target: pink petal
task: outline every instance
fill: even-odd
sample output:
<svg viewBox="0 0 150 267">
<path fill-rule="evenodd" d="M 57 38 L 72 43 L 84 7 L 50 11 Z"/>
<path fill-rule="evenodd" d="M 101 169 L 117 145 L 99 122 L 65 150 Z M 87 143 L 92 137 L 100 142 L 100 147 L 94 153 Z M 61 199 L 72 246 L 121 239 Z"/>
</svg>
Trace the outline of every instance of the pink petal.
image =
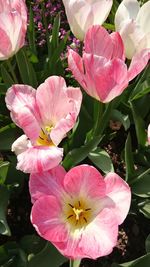
<svg viewBox="0 0 150 267">
<path fill-rule="evenodd" d="M 60 198 L 61 191 L 63 187 L 63 183 L 64 177 L 66 173 L 65 169 L 60 165 L 58 165 L 58 166 L 46 172 L 38 173 L 34 173 L 30 175 L 29 184 L 30 194 L 32 198 L 32 203 L 33 203 L 38 199 L 43 196 L 50 195 L 54 195 Z"/>
<path fill-rule="evenodd" d="M 5 100 L 6 102 L 7 108 L 11 111 L 11 115 L 13 120 L 19 127 L 23 129 L 26 135 L 33 141 L 37 139 L 40 131 L 39 118 L 38 112 L 36 104 L 35 99 L 36 90 L 31 87 L 32 86 L 24 85 L 14 85 L 7 91 Z"/>
<path fill-rule="evenodd" d="M 37 146 L 39 147 L 33 147 L 29 148 L 25 151 L 17 156 L 18 163 L 17 164 L 17 169 L 27 173 L 34 173 L 46 171 L 55 167 L 61 162 L 63 155 L 63 150 L 64 149 L 53 146 L 47 147 L 41 146 Z"/>
<path fill-rule="evenodd" d="M 75 78 L 80 84 L 81 86 L 85 87 L 84 76 L 84 67 L 82 58 L 74 51 L 70 49 L 69 48 L 68 55 L 68 64 L 69 68 L 72 72 Z"/>
<path fill-rule="evenodd" d="M 32 208 L 31 215 L 31 221 L 34 226 L 39 234 L 41 236 L 45 239 L 51 242 L 65 242 L 67 238 L 67 230 L 64 223 L 63 224 L 61 219 L 62 213 L 62 208 L 58 200 L 55 196 L 42 196 L 44 197 L 40 197 L 37 201 L 36 200 Z"/>
<path fill-rule="evenodd" d="M 146 66 L 150 58 L 150 49 L 143 49 L 142 51 L 134 55 L 130 64 L 128 71 L 128 75 L 129 81 L 130 81 L 136 77 Z"/>
<path fill-rule="evenodd" d="M 79 88 L 67 88 L 66 85 L 65 80 L 61 77 L 55 76 L 51 76 L 53 77 L 48 78 L 45 82 L 38 87 L 37 92 L 36 98 L 42 119 L 44 125 L 52 126 L 53 128 L 51 135 L 52 140 L 57 146 L 61 141 L 62 139 L 70 129 L 74 126 L 76 118 L 79 112 L 82 98 L 82 96 Z M 75 90 L 75 92 L 70 95 L 69 95 L 68 91 L 72 91 Z M 56 132 L 55 129 L 55 125 L 56 127 Z"/>
<path fill-rule="evenodd" d="M 110 36 L 112 40 L 113 44 L 113 51 L 112 58 L 116 58 L 114 57 L 118 58 L 123 59 L 121 60 L 125 61 L 124 46 L 122 39 L 119 33 L 117 32 L 113 32 Z"/>
<path fill-rule="evenodd" d="M 108 60 L 111 59 L 113 51 L 113 45 L 112 40 L 109 34 L 106 29 L 98 25 L 95 25 L 91 27 L 90 28 L 87 32 L 85 38 L 85 52 L 100 56 L 106 57 Z"/>
<path fill-rule="evenodd" d="M 127 183 L 115 173 L 109 173 L 105 178 L 104 180 L 106 184 L 106 194 L 115 202 L 116 206 L 113 211 L 117 220 L 118 224 L 121 224 L 124 220 L 126 217 L 128 213 L 131 201 L 131 191 Z"/>
<path fill-rule="evenodd" d="M 50 136 L 53 141 L 56 144 L 54 145 L 58 145 L 62 139 L 66 136 L 66 133 L 70 131 L 74 126 L 78 115 L 80 110 L 82 99 L 82 94 L 79 88 L 69 87 L 68 87 L 66 92 L 71 105 L 71 101 L 72 103 L 72 107 L 68 113 L 65 118 L 59 119 L 61 120 L 57 122 L 54 129 L 51 132 Z"/>
<path fill-rule="evenodd" d="M 64 181 L 64 186 L 68 194 L 76 196 L 78 196 L 83 193 L 84 194 L 85 194 L 91 198 L 104 197 L 105 195 L 105 183 L 102 176 L 101 175 L 97 170 L 97 169 L 91 166 L 87 165 L 82 165 L 72 168 L 66 175 Z"/>
<path fill-rule="evenodd" d="M 1 40 L 4 40 L 0 42 L 0 59 L 3 60 L 8 58 L 8 55 L 12 54 L 11 53 L 12 46 L 9 36 L 7 35 L 7 31 L 6 33 L 1 27 L 1 23 L 0 26 L 0 32 Z"/>
<path fill-rule="evenodd" d="M 148 142 L 150 146 L 150 125 L 149 123 L 148 130 Z"/>
<path fill-rule="evenodd" d="M 100 101 L 105 103 L 110 101 L 116 97 L 121 94 L 128 85 L 127 68 L 126 64 L 121 60 L 116 58 L 110 61 L 104 60 L 104 58 L 91 55 L 87 54 L 84 54 L 84 60 L 86 73 L 85 77 L 86 83 L 86 88 L 84 87 L 85 91 L 90 95 Z"/>
<path fill-rule="evenodd" d="M 85 229 L 84 231 L 83 231 L 74 255 L 73 256 L 74 258 L 78 258 L 78 250 L 80 254 L 82 250 L 82 257 L 85 257 L 95 259 L 99 257 L 105 256 L 111 253 L 113 249 L 116 245 L 117 243 L 118 229 L 118 225 L 112 210 L 108 209 L 104 209 Z"/>
</svg>

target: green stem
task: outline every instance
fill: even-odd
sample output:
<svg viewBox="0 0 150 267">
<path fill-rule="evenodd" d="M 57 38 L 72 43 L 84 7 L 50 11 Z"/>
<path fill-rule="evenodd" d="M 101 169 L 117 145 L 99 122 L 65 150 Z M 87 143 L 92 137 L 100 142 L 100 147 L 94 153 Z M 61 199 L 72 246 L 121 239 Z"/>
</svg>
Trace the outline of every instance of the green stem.
<svg viewBox="0 0 150 267">
<path fill-rule="evenodd" d="M 70 262 L 69 267 L 79 267 L 81 262 L 81 260 L 74 260 L 70 259 Z"/>
<path fill-rule="evenodd" d="M 16 84 L 18 83 L 18 81 L 15 73 L 12 65 L 10 59 L 8 59 L 7 62 L 8 67 L 13 79 Z"/>
<path fill-rule="evenodd" d="M 98 101 L 95 102 L 94 110 L 95 108 L 94 113 L 94 117 L 96 117 L 96 120 L 93 131 L 93 136 L 99 135 L 99 131 L 101 124 L 103 113 L 104 108 L 104 104 Z"/>
</svg>

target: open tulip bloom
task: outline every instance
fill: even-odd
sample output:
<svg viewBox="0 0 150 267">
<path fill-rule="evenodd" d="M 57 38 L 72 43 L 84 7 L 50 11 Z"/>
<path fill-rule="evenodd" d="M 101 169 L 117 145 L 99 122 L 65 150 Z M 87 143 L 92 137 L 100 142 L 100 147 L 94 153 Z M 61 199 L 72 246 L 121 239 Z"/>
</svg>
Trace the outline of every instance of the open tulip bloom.
<svg viewBox="0 0 150 267">
<path fill-rule="evenodd" d="M 119 6 L 117 11 L 115 15 L 115 24 L 116 30 L 120 33 L 124 43 L 126 56 L 129 60 L 130 59 L 137 53 L 141 51 L 146 48 L 150 48 L 150 1 L 146 2 L 140 9 L 140 3 L 136 0 L 123 0 Z"/>
<path fill-rule="evenodd" d="M 67 174 L 61 165 L 44 173 L 31 174 L 29 184 L 33 205 L 31 215 L 31 220 L 33 224 L 40 236 L 53 243 L 62 254 L 73 259 L 80 259 L 86 257 L 95 259 L 101 256 L 108 255 L 116 244 L 118 233 L 118 226 L 124 221 L 129 209 L 131 198 L 131 194 L 130 189 L 126 182 L 120 178 L 116 173 L 108 173 L 104 180 L 103 178 L 96 168 L 88 165 L 81 165 L 71 169 Z"/>
<path fill-rule="evenodd" d="M 25 42 L 25 38 L 27 27 L 27 10 L 25 2 L 25 0 L 0 0 L 0 34 L 1 38 L 0 47 L 0 60 L 4 60 L 7 59 L 12 56 L 23 46 Z"/>
<path fill-rule="evenodd" d="M 12 146 L 12 150 L 17 154 L 18 163 L 16 168 L 28 173 L 45 171 L 54 167 L 57 166 L 62 159 L 63 153 L 63 149 L 57 147 L 68 131 L 73 128 L 80 109 L 82 98 L 81 92 L 79 88 L 67 87 L 65 81 L 62 77 L 54 76 L 50 76 L 45 82 L 39 86 L 37 90 L 33 89 L 31 86 L 15 84 L 7 91 L 6 98 L 6 104 L 11 113 L 12 120 L 21 128 L 22 128 L 25 134 L 16 140 Z"/>
<path fill-rule="evenodd" d="M 63 0 L 68 21 L 71 29 L 73 33 L 78 39 L 83 40 L 85 35 L 85 34 L 90 26 L 97 24 L 102 25 L 103 23 L 107 18 L 111 9 L 113 1 L 111 0 L 91 0 L 93 1 L 85 0 Z"/>
<path fill-rule="evenodd" d="M 68 61 L 69 67 L 73 74 L 75 78 L 87 93 L 91 96 L 100 101 L 105 103 L 110 101 L 121 94 L 128 85 L 129 81 L 136 77 L 144 68 L 148 62 L 150 55 L 150 50 L 146 49 L 135 55 L 132 59 L 128 70 L 125 63 L 124 46 L 120 34 L 116 32 L 110 34 L 102 27 L 98 25 L 94 25 L 87 31 L 84 42 L 85 49 L 81 58 L 78 53 L 70 49 L 68 53 Z"/>
</svg>

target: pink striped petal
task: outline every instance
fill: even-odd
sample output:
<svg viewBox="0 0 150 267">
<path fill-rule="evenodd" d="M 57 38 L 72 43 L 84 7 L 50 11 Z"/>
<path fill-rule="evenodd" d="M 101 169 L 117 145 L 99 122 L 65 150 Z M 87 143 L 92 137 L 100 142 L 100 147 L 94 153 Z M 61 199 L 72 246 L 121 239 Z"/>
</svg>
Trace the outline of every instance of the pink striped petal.
<svg viewBox="0 0 150 267">
<path fill-rule="evenodd" d="M 128 77 L 129 81 L 130 81 L 136 77 L 146 66 L 150 58 L 150 49 L 144 49 L 140 52 L 135 54 L 132 59 L 128 70 Z"/>
<path fill-rule="evenodd" d="M 4 41 L 2 42 L 1 40 L 0 44 L 0 56 L 1 60 L 3 60 L 7 58 L 7 56 L 11 54 L 12 46 L 10 39 L 6 32 L 1 28 L 1 24 L 0 26 L 0 33 L 1 39 Z"/>
<path fill-rule="evenodd" d="M 106 184 L 106 194 L 114 201 L 116 205 L 113 212 L 114 212 L 114 214 L 119 225 L 120 224 L 124 221 L 128 213 L 131 201 L 131 192 L 129 187 L 127 183 L 115 173 L 109 173 L 105 178 L 104 180 Z"/>
<path fill-rule="evenodd" d="M 112 58 L 119 58 L 123 60 L 124 62 L 125 60 L 124 45 L 121 37 L 119 33 L 117 32 L 113 32 L 110 36 L 113 43 L 113 51 Z"/>
<path fill-rule="evenodd" d="M 113 50 L 113 43 L 111 38 L 109 34 L 106 29 L 98 25 L 95 25 L 91 27 L 90 28 L 87 32 L 85 38 L 85 52 L 104 57 L 108 59 L 108 60 L 112 58 Z"/>
<path fill-rule="evenodd" d="M 78 196 L 83 193 L 84 194 L 85 194 L 91 198 L 104 197 L 105 195 L 105 183 L 102 176 L 101 175 L 96 168 L 93 167 L 88 165 L 82 165 L 72 168 L 66 175 L 64 181 L 64 186 L 66 190 L 67 193 L 73 195 Z"/>
<path fill-rule="evenodd" d="M 37 146 L 39 147 L 33 147 L 29 148 L 25 151 L 17 156 L 18 163 L 17 164 L 17 169 L 27 173 L 32 173 L 43 172 L 53 168 L 57 166 L 61 162 L 63 155 L 63 150 L 64 149 L 53 146 L 47 147 L 41 146 Z"/>
<path fill-rule="evenodd" d="M 66 242 L 67 240 L 67 228 L 66 228 L 64 223 L 61 223 L 62 210 L 62 206 L 60 204 L 59 199 L 54 196 L 44 196 L 35 201 L 35 202 L 32 208 L 31 215 L 31 221 L 34 226 L 39 234 L 41 236 L 45 239 L 52 242 Z"/>
<path fill-rule="evenodd" d="M 23 129 L 26 135 L 33 141 L 37 139 L 39 135 L 40 130 L 38 110 L 36 104 L 35 100 L 36 90 L 31 87 L 32 86 L 24 85 L 16 85 L 18 84 L 14 85 L 7 91 L 5 100 L 6 102 L 7 108 L 11 111 L 11 115 L 13 120 L 19 127 Z"/>
<path fill-rule="evenodd" d="M 29 186 L 30 194 L 32 199 L 32 203 L 33 203 L 38 199 L 43 196 L 49 195 L 53 195 L 58 197 L 59 199 L 60 197 L 63 186 L 63 183 L 64 177 L 66 173 L 65 169 L 60 165 L 58 165 L 58 166 L 46 172 L 40 173 L 32 173 L 30 176 L 29 182 Z"/>
</svg>

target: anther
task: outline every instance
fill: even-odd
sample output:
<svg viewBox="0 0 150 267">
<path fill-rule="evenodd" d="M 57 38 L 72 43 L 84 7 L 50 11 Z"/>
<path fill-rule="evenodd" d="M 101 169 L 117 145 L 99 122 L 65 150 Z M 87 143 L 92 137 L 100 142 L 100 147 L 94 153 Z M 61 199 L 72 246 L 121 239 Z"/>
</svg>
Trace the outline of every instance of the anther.
<svg viewBox="0 0 150 267">
<path fill-rule="evenodd" d="M 67 204 L 72 208 L 74 208 L 74 206 L 69 203 Z"/>
<path fill-rule="evenodd" d="M 81 205 L 80 200 L 79 202 L 78 200 L 79 208 Z"/>
<path fill-rule="evenodd" d="M 84 210 L 87 211 L 91 210 L 91 208 L 87 208 L 87 209 Z"/>
<path fill-rule="evenodd" d="M 45 139 L 40 136 L 38 137 L 42 140 L 43 140 Z"/>
<path fill-rule="evenodd" d="M 87 220 L 84 216 L 83 218 L 87 224 Z"/>
<path fill-rule="evenodd" d="M 66 218 L 68 219 L 74 216 L 72 215 L 70 215 Z"/>
</svg>

